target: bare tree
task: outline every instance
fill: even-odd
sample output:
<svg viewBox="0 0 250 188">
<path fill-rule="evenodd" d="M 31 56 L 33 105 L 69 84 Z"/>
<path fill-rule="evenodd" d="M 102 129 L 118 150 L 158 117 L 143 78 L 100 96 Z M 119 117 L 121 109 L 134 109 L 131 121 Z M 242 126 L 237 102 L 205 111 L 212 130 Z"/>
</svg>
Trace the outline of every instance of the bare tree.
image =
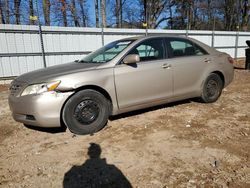
<svg viewBox="0 0 250 188">
<path fill-rule="evenodd" d="M 29 0 L 29 14 L 30 18 L 29 16 L 30 24 L 30 25 L 34 25 L 35 24 L 35 20 L 31 19 L 34 15 L 33 1 L 34 0 Z"/>
<path fill-rule="evenodd" d="M 120 11 L 119 8 L 115 5 L 117 5 L 116 2 L 113 2 L 113 7 L 112 5 L 111 10 L 113 13 L 112 17 L 107 19 L 107 20 L 111 25 L 113 24 L 116 26 L 114 27 L 135 28 L 142 28 L 143 16 L 143 4 L 141 4 L 142 1 L 127 0 L 121 0 Z M 115 22 L 113 22 L 109 19 L 113 19 L 111 18 L 115 17 Z"/>
<path fill-rule="evenodd" d="M 4 19 L 2 7 L 1 0 L 0 3 L 0 24 L 5 24 L 5 20 Z"/>
<path fill-rule="evenodd" d="M 242 19 L 241 28 L 245 31 L 247 31 L 249 22 L 249 18 L 250 4 L 249 0 L 244 0 L 242 1 L 241 2 L 241 9 Z"/>
<path fill-rule="evenodd" d="M 212 0 L 207 0 L 207 8 L 208 22 L 208 26 L 212 26 L 212 19 L 213 21 L 212 16 Z"/>
<path fill-rule="evenodd" d="M 85 4 L 85 1 L 83 0 L 79 0 L 80 10 L 82 12 L 80 12 L 82 19 L 82 26 L 85 27 L 87 26 L 87 17 L 86 12 L 84 8 Z"/>
<path fill-rule="evenodd" d="M 6 19 L 4 20 L 6 20 L 6 24 L 9 24 L 10 22 L 10 16 L 9 5 L 9 1 L 7 0 L 5 2 L 5 8 L 6 14 L 5 15 Z"/>
<path fill-rule="evenodd" d="M 69 26 L 68 25 L 67 18 L 67 5 L 66 0 L 60 0 L 61 2 L 61 10 L 63 17 L 63 22 L 65 27 Z"/>
<path fill-rule="evenodd" d="M 168 0 L 155 0 L 144 0 L 144 9 L 145 21 L 147 22 L 148 28 L 154 28 L 158 27 L 159 24 L 168 19 L 169 19 L 168 17 L 164 17 L 159 20 L 160 16 L 167 6 L 169 2 Z"/>
<path fill-rule="evenodd" d="M 230 30 L 230 31 L 238 29 L 246 31 L 250 29 L 249 24 L 250 26 L 250 0 L 166 0 L 94 0 L 95 5 L 96 27 L 100 27 L 100 23 L 105 27 L 115 27 L 120 28 L 124 27 L 133 28 L 142 28 L 142 22 L 147 22 L 148 28 L 156 28 L 161 27 L 175 29 L 197 29 L 210 30 L 214 28 L 218 30 Z M 43 11 L 43 18 L 45 25 L 81 26 L 85 27 L 89 24 L 88 5 L 87 0 L 37 0 L 39 4 L 43 8 L 39 12 Z M 34 0 L 0 0 L 0 24 L 7 24 L 11 23 L 20 24 L 35 24 L 33 20 L 27 20 L 28 17 L 37 14 Z"/>
<path fill-rule="evenodd" d="M 122 26 L 122 1 L 120 0 L 116 0 L 116 5 L 115 6 L 116 10 L 115 8 L 116 23 L 117 28 L 121 28 Z"/>
<path fill-rule="evenodd" d="M 97 29 L 99 26 L 99 9 L 98 0 L 95 0 L 95 10 L 96 24 Z"/>
<path fill-rule="evenodd" d="M 77 13 L 76 4 L 75 0 L 71 0 L 71 3 L 70 10 L 73 17 L 74 23 L 75 26 L 78 27 L 80 26 L 77 15 L 76 11 Z"/>
<path fill-rule="evenodd" d="M 20 24 L 20 6 L 21 0 L 14 0 L 15 17 L 16 19 L 15 22 L 16 24 Z"/>
<path fill-rule="evenodd" d="M 235 30 L 235 25 L 237 22 L 237 20 L 235 19 L 237 15 L 236 11 L 235 0 L 225 0 L 224 3 L 225 3 L 224 6 L 224 12 L 225 10 L 224 17 L 225 29 L 228 30 Z"/>
<path fill-rule="evenodd" d="M 50 7 L 51 5 L 50 0 L 43 0 L 43 8 L 44 18 L 45 24 L 46 26 L 50 26 Z"/>
<path fill-rule="evenodd" d="M 107 26 L 106 17 L 106 0 L 101 0 L 101 8 L 102 22 L 102 26 L 105 28 Z"/>
</svg>

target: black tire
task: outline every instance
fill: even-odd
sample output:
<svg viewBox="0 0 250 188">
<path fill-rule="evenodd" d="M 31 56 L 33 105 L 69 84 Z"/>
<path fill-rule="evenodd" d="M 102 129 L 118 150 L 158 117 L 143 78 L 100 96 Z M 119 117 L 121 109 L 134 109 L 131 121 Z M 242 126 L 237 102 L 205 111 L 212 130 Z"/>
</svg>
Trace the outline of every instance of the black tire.
<svg viewBox="0 0 250 188">
<path fill-rule="evenodd" d="M 211 103 L 217 101 L 217 100 L 220 96 L 222 92 L 223 86 L 223 82 L 221 78 L 218 74 L 215 73 L 211 73 L 207 78 L 205 82 L 204 83 L 202 91 L 201 100 L 202 102 L 207 103 Z"/>
<path fill-rule="evenodd" d="M 87 90 L 83 90 L 78 92 L 71 97 L 66 103 L 63 109 L 62 116 L 64 122 L 71 132 L 81 135 L 90 134 L 98 131 L 103 128 L 106 124 L 108 120 L 108 118 L 110 114 L 110 102 L 100 93 L 94 90 L 88 89 Z"/>
</svg>

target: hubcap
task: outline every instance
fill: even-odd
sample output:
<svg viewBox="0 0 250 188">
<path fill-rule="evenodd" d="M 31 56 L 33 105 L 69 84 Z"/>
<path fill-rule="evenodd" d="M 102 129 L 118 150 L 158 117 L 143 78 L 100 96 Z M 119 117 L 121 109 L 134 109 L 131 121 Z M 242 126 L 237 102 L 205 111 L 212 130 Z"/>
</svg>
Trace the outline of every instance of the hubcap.
<svg viewBox="0 0 250 188">
<path fill-rule="evenodd" d="M 206 87 L 208 97 L 211 97 L 209 98 L 216 96 L 218 93 L 218 83 L 214 80 L 210 80 L 207 85 L 207 89 Z"/>
<path fill-rule="evenodd" d="M 99 110 L 99 106 L 95 101 L 91 100 L 85 100 L 81 102 L 76 106 L 74 113 L 74 116 L 78 122 L 79 122 L 84 125 L 88 125 L 95 121 L 97 118 L 99 114 L 100 108 Z"/>
</svg>

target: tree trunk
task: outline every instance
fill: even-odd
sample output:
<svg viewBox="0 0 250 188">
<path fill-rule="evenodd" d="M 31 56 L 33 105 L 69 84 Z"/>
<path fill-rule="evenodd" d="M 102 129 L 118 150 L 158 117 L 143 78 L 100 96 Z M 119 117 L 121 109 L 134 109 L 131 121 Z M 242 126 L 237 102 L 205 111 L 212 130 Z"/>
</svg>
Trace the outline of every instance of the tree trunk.
<svg viewBox="0 0 250 188">
<path fill-rule="evenodd" d="M 208 21 L 208 25 L 207 29 L 212 29 L 212 19 L 211 4 L 211 0 L 207 0 L 207 9 Z"/>
<path fill-rule="evenodd" d="M 122 4 L 122 0 L 120 0 L 120 28 L 122 28 L 123 22 L 123 5 L 125 2 L 125 0 L 124 1 Z"/>
<path fill-rule="evenodd" d="M 224 7 L 225 9 L 224 19 L 225 21 L 225 28 L 226 30 L 230 30 L 231 26 L 231 15 L 232 17 L 231 13 L 231 9 L 229 5 L 228 5 Z M 225 4 L 229 3 L 227 2 L 229 1 L 225 0 Z"/>
<path fill-rule="evenodd" d="M 16 19 L 15 22 L 16 24 L 20 24 L 20 6 L 21 0 L 14 0 L 14 4 L 15 14 Z"/>
<path fill-rule="evenodd" d="M 63 17 L 63 22 L 65 27 L 67 27 L 68 26 L 67 21 L 67 11 L 66 13 L 67 9 L 67 5 L 66 0 L 61 0 L 61 10 Z"/>
<path fill-rule="evenodd" d="M 197 15 L 198 9 L 197 4 L 194 4 L 193 9 L 193 18 L 192 25 L 193 23 L 192 28 L 192 29 L 197 30 L 197 20 L 198 16 Z"/>
<path fill-rule="evenodd" d="M 98 0 L 95 0 L 95 10 L 96 22 L 96 26 L 98 29 L 99 25 L 99 11 Z"/>
<path fill-rule="evenodd" d="M 116 0 L 116 24 L 117 28 L 121 28 L 122 26 L 122 4 L 121 0 Z"/>
<path fill-rule="evenodd" d="M 10 24 L 10 16 L 9 5 L 9 1 L 7 0 L 5 2 L 6 16 L 6 24 Z"/>
<path fill-rule="evenodd" d="M 236 28 L 237 22 L 238 22 L 237 19 L 237 11 L 236 11 L 238 7 L 236 7 L 235 2 L 235 0 L 225 0 L 225 6 L 224 4 L 225 12 L 225 29 L 229 31 L 237 29 Z"/>
<path fill-rule="evenodd" d="M 101 0 L 101 8 L 102 22 L 102 26 L 105 28 L 107 24 L 106 23 L 106 0 Z"/>
<path fill-rule="evenodd" d="M 3 13 L 1 3 L 0 4 L 0 24 L 5 24 L 4 17 L 3 18 Z"/>
<path fill-rule="evenodd" d="M 249 15 L 248 13 L 250 9 L 250 6 L 248 4 L 248 0 L 244 0 L 242 8 L 242 22 L 241 26 L 243 30 L 243 31 L 247 31 L 248 26 L 249 22 Z"/>
<path fill-rule="evenodd" d="M 169 20 L 170 25 L 170 29 L 173 29 L 173 20 L 172 7 L 174 5 L 170 5 L 172 6 L 169 6 L 170 16 L 170 22 Z"/>
<path fill-rule="evenodd" d="M 29 15 L 30 17 L 29 18 L 30 24 L 30 25 L 34 25 L 35 24 L 35 20 L 31 19 L 30 18 L 33 17 L 34 15 L 33 0 L 29 0 Z"/>
<path fill-rule="evenodd" d="M 50 9 L 51 3 L 50 5 L 50 0 L 43 0 L 43 6 L 44 18 L 45 24 L 46 26 L 50 26 Z"/>
<path fill-rule="evenodd" d="M 74 23 L 75 26 L 78 27 L 80 26 L 76 12 L 76 4 L 75 0 L 72 0 L 71 3 L 71 12 L 73 17 Z"/>
<path fill-rule="evenodd" d="M 194 2 L 192 1 L 191 0 L 188 8 L 189 14 L 189 25 L 188 29 L 191 30 L 193 27 L 193 25 L 194 21 L 193 23 L 194 17 L 193 19 L 194 11 L 194 7 L 195 9 L 194 4 Z"/>
<path fill-rule="evenodd" d="M 80 0 L 80 6 L 82 18 L 82 25 L 83 27 L 87 27 L 87 16 L 85 14 L 84 5 L 84 1 L 82 0 Z"/>
</svg>

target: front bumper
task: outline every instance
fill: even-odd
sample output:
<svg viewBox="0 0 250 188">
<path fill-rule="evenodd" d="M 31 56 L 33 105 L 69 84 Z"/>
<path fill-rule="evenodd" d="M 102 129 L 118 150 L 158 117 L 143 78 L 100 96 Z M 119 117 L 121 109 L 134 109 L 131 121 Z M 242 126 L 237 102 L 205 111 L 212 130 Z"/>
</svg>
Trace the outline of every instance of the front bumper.
<svg viewBox="0 0 250 188">
<path fill-rule="evenodd" d="M 17 96 L 10 95 L 9 98 L 9 103 L 10 109 L 12 112 L 13 119 L 17 121 L 25 124 L 30 125 L 41 127 L 60 127 L 61 125 L 60 117 L 61 113 L 61 110 L 65 102 L 73 92 L 66 92 L 62 93 L 56 92 L 52 91 L 54 92 L 46 92 L 41 94 L 35 95 L 30 95 L 17 97 Z"/>
</svg>

